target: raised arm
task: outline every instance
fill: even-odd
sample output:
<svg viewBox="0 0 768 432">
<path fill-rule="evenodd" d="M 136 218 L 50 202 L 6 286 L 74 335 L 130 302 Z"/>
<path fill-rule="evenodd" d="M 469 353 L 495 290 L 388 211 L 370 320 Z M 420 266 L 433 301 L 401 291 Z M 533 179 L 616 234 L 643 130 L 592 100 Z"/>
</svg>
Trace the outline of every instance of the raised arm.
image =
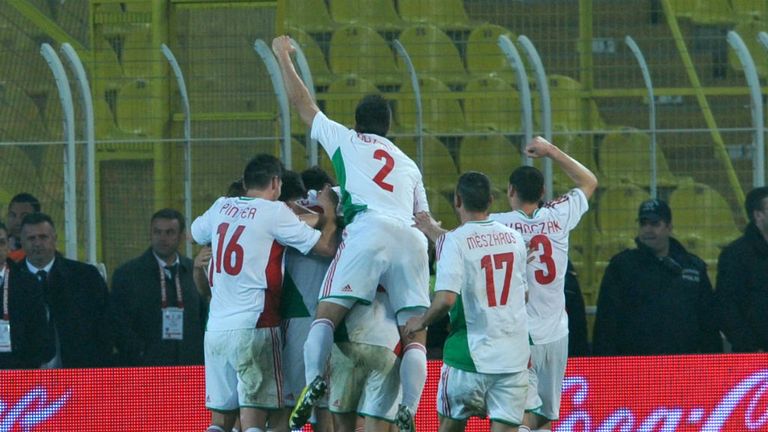
<svg viewBox="0 0 768 432">
<path fill-rule="evenodd" d="M 598 182 L 596 176 L 587 168 L 579 162 L 542 137 L 537 136 L 528 143 L 525 150 L 527 155 L 533 158 L 548 157 L 558 164 L 561 168 L 575 184 L 585 195 L 589 199 L 597 188 Z"/>
<path fill-rule="evenodd" d="M 314 118 L 319 110 L 309 91 L 299 76 L 295 69 L 291 59 L 291 55 L 295 50 L 291 43 L 290 37 L 285 35 L 274 38 L 272 44 L 272 48 L 278 61 L 289 100 L 292 106 L 297 110 L 300 117 L 307 126 L 311 127 Z"/>
</svg>

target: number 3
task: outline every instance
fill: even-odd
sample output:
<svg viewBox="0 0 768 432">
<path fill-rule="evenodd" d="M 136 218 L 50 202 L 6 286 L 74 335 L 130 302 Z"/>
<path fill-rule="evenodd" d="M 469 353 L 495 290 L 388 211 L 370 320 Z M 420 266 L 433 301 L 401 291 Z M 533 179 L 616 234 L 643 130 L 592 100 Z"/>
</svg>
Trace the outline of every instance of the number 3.
<svg viewBox="0 0 768 432">
<path fill-rule="evenodd" d="M 394 169 L 394 164 L 395 162 L 393 157 L 385 151 L 381 149 L 377 149 L 373 155 L 374 159 L 379 160 L 384 160 L 384 165 L 378 172 L 374 177 L 373 180 L 378 186 L 387 191 L 391 192 L 395 189 L 393 185 L 384 181 L 385 177 Z"/>
<path fill-rule="evenodd" d="M 531 250 L 538 250 L 540 244 L 542 247 L 542 251 L 539 256 L 539 261 L 546 267 L 546 271 L 539 269 L 535 270 L 534 275 L 535 279 L 539 284 L 544 285 L 551 283 L 555 279 L 556 273 L 556 266 L 552 256 L 552 246 L 549 238 L 544 235 L 537 235 L 532 237 L 529 246 Z"/>
</svg>

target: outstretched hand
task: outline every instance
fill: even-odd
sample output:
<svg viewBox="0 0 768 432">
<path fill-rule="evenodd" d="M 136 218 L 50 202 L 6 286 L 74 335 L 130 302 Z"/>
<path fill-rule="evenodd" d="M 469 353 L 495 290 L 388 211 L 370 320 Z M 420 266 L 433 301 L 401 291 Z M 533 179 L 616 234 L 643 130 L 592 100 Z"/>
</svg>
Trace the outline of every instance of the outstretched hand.
<svg viewBox="0 0 768 432">
<path fill-rule="evenodd" d="M 295 50 L 294 46 L 292 45 L 290 36 L 286 35 L 280 35 L 282 36 L 275 37 L 272 42 L 272 49 L 275 55 L 279 57 L 283 53 L 287 53 L 285 54 L 291 55 Z"/>
<path fill-rule="evenodd" d="M 403 330 L 403 337 L 406 338 L 413 334 L 426 329 L 426 327 L 424 324 L 424 315 L 416 317 L 413 317 L 408 320 Z"/>
<path fill-rule="evenodd" d="M 445 231 L 441 228 L 442 221 L 437 221 L 427 212 L 417 212 L 413 218 L 414 223 L 412 226 L 416 228 L 426 235 L 429 239 L 433 241 Z"/>
<path fill-rule="evenodd" d="M 544 157 L 549 155 L 550 148 L 554 146 L 554 145 L 542 137 L 540 136 L 535 136 L 527 145 L 525 149 L 526 155 L 533 158 L 539 158 Z"/>
</svg>

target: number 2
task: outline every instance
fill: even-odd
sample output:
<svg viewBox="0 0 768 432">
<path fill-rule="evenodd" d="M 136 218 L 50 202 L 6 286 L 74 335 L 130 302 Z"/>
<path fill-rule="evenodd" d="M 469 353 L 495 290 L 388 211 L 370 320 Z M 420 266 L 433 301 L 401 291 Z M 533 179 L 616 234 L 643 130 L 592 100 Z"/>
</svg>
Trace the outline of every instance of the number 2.
<svg viewBox="0 0 768 432">
<path fill-rule="evenodd" d="M 546 268 L 546 271 L 539 269 L 535 270 L 534 275 L 535 279 L 539 284 L 544 285 L 551 283 L 556 278 L 556 266 L 552 256 L 552 245 L 549 238 L 544 235 L 537 235 L 531 238 L 529 246 L 530 250 L 538 250 L 540 244 L 543 249 L 539 255 L 539 262 L 543 264 Z"/>
<path fill-rule="evenodd" d="M 378 172 L 374 177 L 373 180 L 376 184 L 386 191 L 393 192 L 394 189 L 393 185 L 384 181 L 385 177 L 394 169 L 394 158 L 388 153 L 381 149 L 377 149 L 373 155 L 374 159 L 379 160 L 384 160 L 384 165 Z"/>
<path fill-rule="evenodd" d="M 500 270 L 505 268 L 504 280 L 500 298 L 497 305 L 506 305 L 509 297 L 511 279 L 514 266 L 514 253 L 501 253 L 503 254 L 487 255 L 481 259 L 481 268 L 485 271 L 486 289 L 489 307 L 496 307 L 497 303 L 494 279 L 494 268 Z"/>
</svg>

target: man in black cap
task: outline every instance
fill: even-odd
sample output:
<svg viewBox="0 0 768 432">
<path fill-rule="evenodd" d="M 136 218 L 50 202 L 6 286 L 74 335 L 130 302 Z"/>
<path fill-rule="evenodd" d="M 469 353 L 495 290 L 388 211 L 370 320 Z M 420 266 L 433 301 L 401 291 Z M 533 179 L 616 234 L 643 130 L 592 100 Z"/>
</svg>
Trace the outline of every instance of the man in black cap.
<svg viewBox="0 0 768 432">
<path fill-rule="evenodd" d="M 707 274 L 706 265 L 701 259 L 686 251 L 682 245 L 672 237 L 672 213 L 666 202 L 656 199 L 642 202 L 638 213 L 639 233 L 636 239 L 637 248 L 623 251 L 612 258 L 602 279 L 593 339 L 595 355 L 637 355 L 678 354 L 722 351 L 722 344 L 712 310 L 713 302 L 712 286 Z"/>
</svg>

